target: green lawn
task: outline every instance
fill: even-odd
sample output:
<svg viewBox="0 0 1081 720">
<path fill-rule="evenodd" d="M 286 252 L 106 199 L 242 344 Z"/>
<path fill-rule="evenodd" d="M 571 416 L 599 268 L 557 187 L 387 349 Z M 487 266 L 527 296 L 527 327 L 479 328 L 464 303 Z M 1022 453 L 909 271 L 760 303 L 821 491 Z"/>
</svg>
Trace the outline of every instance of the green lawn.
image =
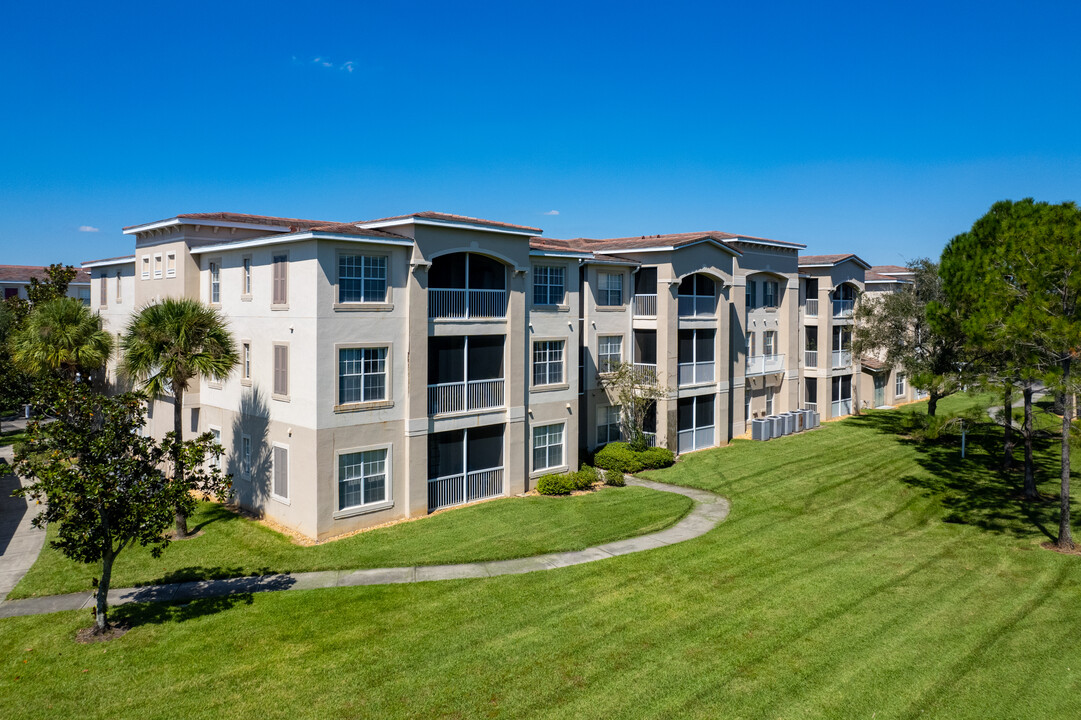
<svg viewBox="0 0 1081 720">
<path fill-rule="evenodd" d="M 953 438 L 922 446 L 898 437 L 903 411 L 875 411 L 798 436 L 694 454 L 651 477 L 720 491 L 733 501 L 730 519 L 702 537 L 670 547 L 559 570 L 487 579 L 265 594 L 168 607 L 154 604 L 119 609 L 116 614 L 137 625 L 125 637 L 102 646 L 75 645 L 71 635 L 90 620 L 81 612 L 0 621 L 0 717 L 263 718 L 443 717 L 588 718 L 1076 718 L 1081 702 L 1081 559 L 1040 549 L 1056 526 L 1054 500 L 1028 508 L 1019 501 L 1019 477 L 1004 483 L 991 469 L 999 460 L 994 436 L 970 433 L 968 458 L 962 461 Z M 1049 440 L 1039 446 L 1043 492 L 1053 494 L 1057 446 Z"/>
<path fill-rule="evenodd" d="M 123 551 L 114 568 L 112 587 L 286 572 L 423 565 L 507 559 L 587 547 L 659 530 L 674 524 L 689 511 L 693 503 L 683 496 L 636 487 L 603 488 L 594 493 L 569 497 L 535 497 L 502 499 L 458 509 L 315 546 L 300 547 L 281 534 L 211 503 L 202 503 L 188 525 L 201 536 L 170 544 L 161 558 L 155 559 L 142 547 Z M 47 545 L 33 567 L 10 595 L 11 599 L 89 590 L 98 568 L 71 561 Z"/>
<path fill-rule="evenodd" d="M 12 445 L 19 442 L 23 442 L 27 437 L 26 432 L 22 430 L 11 430 L 0 433 L 0 446 Z"/>
</svg>

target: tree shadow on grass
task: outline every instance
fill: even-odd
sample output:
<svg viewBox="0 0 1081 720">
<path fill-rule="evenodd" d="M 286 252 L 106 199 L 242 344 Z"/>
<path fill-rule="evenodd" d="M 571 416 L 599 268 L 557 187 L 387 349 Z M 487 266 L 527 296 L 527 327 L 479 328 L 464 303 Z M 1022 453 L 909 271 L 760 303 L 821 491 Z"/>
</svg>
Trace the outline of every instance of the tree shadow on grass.
<svg viewBox="0 0 1081 720">
<path fill-rule="evenodd" d="M 188 532 L 193 535 L 209 525 L 218 522 L 229 522 L 239 520 L 240 516 L 236 513 L 221 504 L 213 503 L 201 512 L 204 515 L 198 524 L 194 525 Z"/>
<path fill-rule="evenodd" d="M 149 581 L 138 583 L 137 587 L 153 586 L 198 581 L 221 580 L 225 579 L 266 576 L 274 575 L 275 571 L 269 567 L 255 568 L 239 566 L 234 567 L 220 566 L 189 566 L 173 570 Z"/>
<path fill-rule="evenodd" d="M 900 478 L 903 483 L 921 491 L 923 495 L 937 501 L 943 509 L 943 522 L 972 525 L 986 531 L 1020 537 L 1031 537 L 1040 534 L 1050 539 L 1056 538 L 1058 519 L 1058 495 L 1048 494 L 1034 501 L 1024 501 L 1021 462 L 1016 460 L 1014 473 L 1005 474 L 1000 470 L 1002 455 L 1002 431 L 991 424 L 972 426 L 966 435 L 966 458 L 960 456 L 961 432 L 945 432 L 936 440 L 917 441 L 907 435 L 910 425 L 900 412 L 876 412 L 850 418 L 846 422 L 890 435 L 916 450 L 916 462 L 926 473 L 908 474 Z M 1058 482 L 1058 445 L 1052 437 L 1037 437 L 1034 441 L 1034 458 L 1038 482 Z"/>
<path fill-rule="evenodd" d="M 251 605 L 253 601 L 253 593 L 242 593 L 231 595 L 196 599 L 177 603 L 149 602 L 132 603 L 118 606 L 110 610 L 110 622 L 130 627 L 145 625 L 158 625 L 170 622 L 182 622 L 226 611 L 238 605 Z"/>
</svg>

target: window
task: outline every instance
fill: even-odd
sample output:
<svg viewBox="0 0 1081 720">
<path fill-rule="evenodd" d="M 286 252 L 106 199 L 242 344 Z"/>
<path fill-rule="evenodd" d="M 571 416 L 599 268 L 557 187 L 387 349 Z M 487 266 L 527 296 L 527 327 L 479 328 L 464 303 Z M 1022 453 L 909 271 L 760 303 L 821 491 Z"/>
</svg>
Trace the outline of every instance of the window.
<svg viewBox="0 0 1081 720">
<path fill-rule="evenodd" d="M 251 379 L 251 344 L 245 341 L 242 345 L 242 379 L 250 381 Z"/>
<path fill-rule="evenodd" d="M 763 284 L 763 306 L 767 308 L 776 308 L 778 303 L 779 289 L 779 285 L 777 281 L 765 281 Z"/>
<path fill-rule="evenodd" d="M 288 301 L 288 255 L 283 254 L 281 255 L 274 255 L 272 259 L 272 304 L 277 305 L 285 305 Z"/>
<path fill-rule="evenodd" d="M 168 252 L 166 258 L 166 277 L 176 277 L 176 252 Z"/>
<path fill-rule="evenodd" d="M 715 408 L 715 400 L 713 394 L 693 397 L 677 399 L 677 406 L 678 449 L 680 453 L 714 446 Z"/>
<path fill-rule="evenodd" d="M 91 303 L 91 292 L 90 287 L 80 287 L 78 290 L 78 295 L 79 299 L 84 305 L 89 306 Z"/>
<path fill-rule="evenodd" d="M 288 353 L 289 349 L 287 345 L 273 345 L 274 359 L 273 391 L 274 395 L 283 396 L 288 396 Z"/>
<path fill-rule="evenodd" d="M 218 262 L 213 261 L 209 263 L 210 285 L 210 303 L 215 304 L 220 303 L 220 267 Z"/>
<path fill-rule="evenodd" d="M 240 456 L 241 464 L 241 474 L 243 478 L 250 479 L 252 466 L 251 463 L 251 437 L 247 435 L 241 435 L 241 442 Z"/>
<path fill-rule="evenodd" d="M 252 272 L 252 261 L 251 257 L 244 257 L 242 262 L 243 264 L 243 276 L 242 289 L 243 295 L 251 295 L 251 288 L 252 284 L 251 280 Z"/>
<path fill-rule="evenodd" d="M 757 293 L 757 284 L 755 280 L 746 280 L 746 310 L 752 310 L 757 306 L 755 305 Z"/>
<path fill-rule="evenodd" d="M 154 256 L 154 279 L 160 279 L 163 275 L 162 254 L 156 253 Z"/>
<path fill-rule="evenodd" d="M 107 274 L 104 270 L 100 276 L 99 280 L 100 284 L 100 305 L 103 306 L 107 305 L 108 292 L 107 289 Z"/>
<path fill-rule="evenodd" d="M 338 259 L 338 303 L 385 302 L 387 293 L 387 256 L 340 255 Z"/>
<path fill-rule="evenodd" d="M 343 453 L 338 456 L 338 487 L 339 491 L 338 508 L 340 510 L 386 501 L 388 497 L 387 469 L 388 461 L 388 449 Z"/>
<path fill-rule="evenodd" d="M 150 256 L 142 256 L 142 266 L 141 275 L 142 279 L 150 279 Z"/>
<path fill-rule="evenodd" d="M 288 448 L 281 445 L 275 444 L 273 448 L 272 459 L 272 495 L 278 499 L 283 500 L 288 500 L 289 496 L 289 455 Z"/>
<path fill-rule="evenodd" d="M 533 470 L 537 471 L 559 467 L 564 464 L 563 455 L 563 443 L 564 425 L 562 423 L 538 426 L 533 429 Z"/>
<path fill-rule="evenodd" d="M 611 442 L 618 442 L 621 438 L 621 406 L 605 406 L 598 409 L 598 421 L 597 440 L 598 444 L 605 444 Z"/>
<path fill-rule="evenodd" d="M 716 331 L 711 329 L 700 329 L 694 330 L 680 329 L 677 336 L 678 384 L 685 385 L 709 382 L 713 382 L 715 377 L 715 345 Z"/>
<path fill-rule="evenodd" d="M 895 396 L 903 396 L 906 391 L 906 378 L 904 373 L 897 372 L 895 379 Z"/>
<path fill-rule="evenodd" d="M 212 468 L 221 469 L 221 454 L 211 451 L 209 462 Z M 214 444 L 219 446 L 221 443 L 221 428 L 210 427 L 210 430 Z"/>
<path fill-rule="evenodd" d="M 681 281 L 677 291 L 678 313 L 680 317 L 710 316 L 716 312 L 716 304 L 715 300 L 716 290 L 715 282 L 707 276 L 702 274 L 693 274 L 686 277 Z"/>
<path fill-rule="evenodd" d="M 387 347 L 378 348 L 339 348 L 339 405 L 387 400 L 387 371 L 386 367 Z"/>
<path fill-rule="evenodd" d="M 763 346 L 764 354 L 768 356 L 772 356 L 776 354 L 776 349 L 777 331 L 765 331 L 763 338 Z"/>
<path fill-rule="evenodd" d="M 564 341 L 538 341 L 533 344 L 533 385 L 548 385 L 562 383 L 564 378 L 563 369 L 563 358 Z"/>
<path fill-rule="evenodd" d="M 116 288 L 116 294 L 115 298 L 117 303 L 120 303 L 122 300 L 122 284 L 121 286 L 122 271 L 117 270 L 115 274 Z"/>
<path fill-rule="evenodd" d="M 745 391 L 745 422 L 749 422 L 752 420 L 751 413 L 752 393 L 748 387 Z"/>
<path fill-rule="evenodd" d="M 598 341 L 598 370 L 602 373 L 615 372 L 622 360 L 622 336 L 599 336 Z"/>
<path fill-rule="evenodd" d="M 766 415 L 774 415 L 774 401 L 775 391 L 773 387 L 766 387 Z"/>
<path fill-rule="evenodd" d="M 537 266 L 534 270 L 534 305 L 558 305 L 563 303 L 565 292 L 565 267 Z"/>
<path fill-rule="evenodd" d="M 619 306 L 623 304 L 622 296 L 623 284 L 623 274 L 603 273 L 598 273 L 598 304 L 602 306 Z"/>
</svg>

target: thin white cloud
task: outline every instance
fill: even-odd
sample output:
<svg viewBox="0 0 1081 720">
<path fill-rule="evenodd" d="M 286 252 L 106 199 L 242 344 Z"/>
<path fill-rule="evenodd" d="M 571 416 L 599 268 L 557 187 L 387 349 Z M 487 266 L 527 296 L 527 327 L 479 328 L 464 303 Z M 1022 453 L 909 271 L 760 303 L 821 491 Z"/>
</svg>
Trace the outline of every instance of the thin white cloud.
<svg viewBox="0 0 1081 720">
<path fill-rule="evenodd" d="M 542 214 L 549 216 L 555 216 L 560 214 L 561 213 L 557 210 L 552 210 L 545 212 Z"/>
<path fill-rule="evenodd" d="M 79 232 L 83 232 L 94 233 L 101 231 L 99 228 L 88 225 L 81 225 L 78 229 Z"/>
<path fill-rule="evenodd" d="M 349 73 L 353 72 L 355 68 L 355 64 L 354 61 L 348 61 L 342 64 L 341 69 Z"/>
</svg>

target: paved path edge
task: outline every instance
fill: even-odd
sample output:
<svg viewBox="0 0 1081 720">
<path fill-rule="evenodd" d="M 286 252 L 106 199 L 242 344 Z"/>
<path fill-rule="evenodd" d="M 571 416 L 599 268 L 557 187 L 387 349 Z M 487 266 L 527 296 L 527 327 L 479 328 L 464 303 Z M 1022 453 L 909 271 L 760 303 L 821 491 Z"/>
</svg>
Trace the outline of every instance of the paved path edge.
<svg viewBox="0 0 1081 720">
<path fill-rule="evenodd" d="M 731 505 L 726 498 L 708 491 L 648 481 L 627 476 L 627 484 L 686 496 L 696 502 L 689 513 L 669 528 L 657 532 L 607 543 L 577 551 L 567 551 L 507 560 L 443 565 L 347 570 L 335 570 L 209 580 L 110 590 L 108 600 L 110 607 L 138 602 L 173 602 L 248 593 L 407 583 L 487 577 L 542 571 L 582 564 L 663 547 L 693 539 L 711 530 L 727 518 Z M 95 595 L 92 591 L 0 602 L 0 618 L 45 614 L 92 607 Z"/>
</svg>

